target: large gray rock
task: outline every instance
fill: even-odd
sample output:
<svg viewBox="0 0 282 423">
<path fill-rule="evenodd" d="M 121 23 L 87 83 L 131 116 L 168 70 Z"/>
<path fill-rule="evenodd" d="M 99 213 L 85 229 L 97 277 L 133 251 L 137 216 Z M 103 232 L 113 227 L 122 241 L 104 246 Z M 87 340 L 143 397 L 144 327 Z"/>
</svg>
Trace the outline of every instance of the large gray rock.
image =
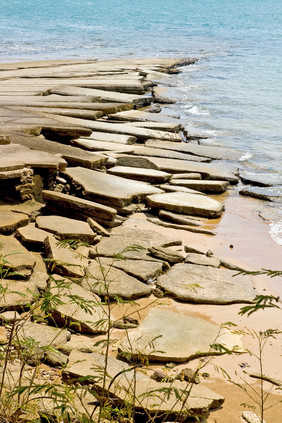
<svg viewBox="0 0 282 423">
<path fill-rule="evenodd" d="M 146 183 L 137 181 L 132 181 L 117 176 L 78 167 L 74 168 L 70 168 L 65 171 L 65 175 L 75 183 L 83 187 L 85 197 L 90 200 L 98 201 L 112 206 L 121 208 L 130 203 L 134 200 L 137 201 L 143 200 L 149 194 L 162 192 L 161 190 Z"/>
<path fill-rule="evenodd" d="M 52 294 L 60 300 L 50 311 L 52 318 L 59 326 L 68 327 L 73 330 L 78 332 L 95 333 L 102 333 L 106 332 L 111 321 L 107 319 L 107 313 L 99 298 L 81 286 L 67 279 L 63 279 L 59 276 L 53 275 L 51 280 L 50 287 Z"/>
<path fill-rule="evenodd" d="M 192 414 L 194 417 L 202 417 L 207 415 L 209 409 L 218 407 L 224 402 L 224 398 L 215 393 L 206 387 L 200 385 L 195 387 L 187 397 L 186 385 L 176 380 L 172 385 L 155 381 L 140 372 L 134 372 L 128 364 L 110 357 L 107 360 L 107 374 L 104 387 L 101 375 L 105 367 L 105 356 L 98 353 L 86 354 L 75 350 L 71 352 L 68 365 L 63 370 L 63 379 L 70 383 L 82 378 L 89 383 L 94 383 L 94 387 L 114 400 L 117 399 L 123 403 L 134 405 L 136 411 L 145 411 L 149 417 L 166 416 L 167 420 L 172 420 Z M 155 400 L 157 395 L 158 401 Z M 180 395 L 178 398 L 178 391 Z"/>
<path fill-rule="evenodd" d="M 134 167 L 116 166 L 108 170 L 108 173 L 126 178 L 150 183 L 155 184 L 163 183 L 169 180 L 171 176 L 171 174 L 157 170 L 151 169 L 147 169 Z"/>
<path fill-rule="evenodd" d="M 4 274 L 6 269 L 10 272 L 17 272 L 25 276 L 30 276 L 35 265 L 36 260 L 34 256 L 13 237 L 9 236 L 0 235 L 0 252 L 4 257 L 7 263 L 3 263 Z"/>
<path fill-rule="evenodd" d="M 154 227 L 152 224 L 149 230 L 141 219 L 130 219 L 119 227 L 112 229 L 110 238 L 104 238 L 98 243 L 96 247 L 90 250 L 90 256 L 93 257 L 101 256 L 108 257 L 113 257 L 120 253 L 127 258 L 152 261 L 152 257 L 148 256 L 147 248 L 154 246 L 167 247 L 175 245 L 181 245 L 182 241 L 179 239 L 166 236 L 158 232 L 154 231 Z"/>
<path fill-rule="evenodd" d="M 175 265 L 167 274 L 163 275 L 158 278 L 157 285 L 168 294 L 182 301 L 201 303 L 214 304 L 247 303 L 252 301 L 256 295 L 256 291 L 254 290 L 250 276 L 243 276 L 241 275 L 234 277 L 234 272 L 229 270 L 185 263 Z"/>
<path fill-rule="evenodd" d="M 213 199 L 206 196 L 199 195 L 186 193 L 176 192 L 170 193 L 156 194 L 149 196 L 147 196 L 146 200 L 149 206 L 153 208 L 162 209 L 181 213 L 185 214 L 189 214 L 206 217 L 213 218 L 219 217 L 222 213 L 224 209 L 224 205 L 221 203 Z"/>
<path fill-rule="evenodd" d="M 110 226 L 114 222 L 116 215 L 116 210 L 110 207 L 103 205 L 99 203 L 87 200 L 69 195 L 47 190 L 43 190 L 42 194 L 45 202 L 47 202 L 48 209 L 49 209 L 55 212 L 60 212 L 67 216 L 74 217 L 86 220 L 89 216 L 106 226 Z"/>
<path fill-rule="evenodd" d="M 55 239 L 53 235 L 49 235 L 44 242 L 46 255 L 50 261 L 49 266 L 52 271 L 60 274 L 66 276 L 77 278 L 84 276 L 86 268 L 88 264 L 88 260 L 86 255 L 89 251 L 84 247 L 80 247 L 75 251 L 67 246 L 60 245 L 60 243 Z"/>
<path fill-rule="evenodd" d="M 128 259 L 124 260 L 118 260 L 114 261 L 112 265 L 117 268 L 122 270 L 128 274 L 140 280 L 145 283 L 154 280 L 158 276 L 164 272 L 168 268 L 167 264 L 160 260 L 151 261 L 147 260 L 135 260 Z"/>
<path fill-rule="evenodd" d="M 87 269 L 86 277 L 81 282 L 84 288 L 96 294 L 113 298 L 119 297 L 127 300 L 131 300 L 145 296 L 149 296 L 151 292 L 151 288 L 147 285 L 143 283 L 119 269 L 115 268 L 102 259 L 98 259 L 91 262 Z"/>
<path fill-rule="evenodd" d="M 45 231 L 53 233 L 61 239 L 78 239 L 90 243 L 94 242 L 95 234 L 90 227 L 88 223 L 60 216 L 53 215 L 51 216 L 38 216 L 36 219 L 36 223 L 39 228 Z"/>
<path fill-rule="evenodd" d="M 220 327 L 203 319 L 181 314 L 170 311 L 165 308 L 153 308 L 149 313 L 141 325 L 122 340 L 119 349 L 121 354 L 139 360 L 141 355 L 148 357 L 149 361 L 171 362 L 184 362 L 194 358 L 209 355 L 216 355 L 219 353 L 211 348 L 211 344 L 218 343 L 223 344 L 230 349 L 241 345 L 240 335 L 235 335 L 226 329 L 220 331 Z"/>
</svg>

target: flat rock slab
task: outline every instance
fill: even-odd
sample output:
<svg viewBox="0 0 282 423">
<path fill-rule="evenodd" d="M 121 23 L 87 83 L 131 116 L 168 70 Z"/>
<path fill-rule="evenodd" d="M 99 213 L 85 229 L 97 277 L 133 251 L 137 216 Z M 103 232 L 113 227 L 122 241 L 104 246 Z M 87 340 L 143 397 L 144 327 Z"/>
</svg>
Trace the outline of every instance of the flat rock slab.
<svg viewBox="0 0 282 423">
<path fill-rule="evenodd" d="M 93 151 L 115 151 L 119 152 L 128 153 L 130 154 L 134 152 L 134 147 L 133 147 L 129 145 L 113 142 L 100 141 L 96 140 L 88 139 L 83 139 L 79 138 L 81 139 L 75 140 L 71 143 L 77 147 L 88 150 Z"/>
<path fill-rule="evenodd" d="M 146 143 L 147 146 L 158 148 L 172 150 L 204 157 L 216 160 L 237 160 L 243 155 L 240 152 L 222 147 L 201 145 L 192 143 L 183 142 L 176 145 L 172 142 L 161 141 L 153 140 L 147 140 Z"/>
<path fill-rule="evenodd" d="M 226 269 L 222 269 L 185 263 L 176 265 L 165 275 L 159 277 L 157 283 L 158 287 L 162 289 L 168 294 L 182 301 L 193 302 L 204 304 L 219 304 L 242 303 L 248 303 L 252 301 L 256 295 L 256 291 L 254 290 L 250 276 L 245 276 L 239 275 L 233 278 L 234 272 Z"/>
<path fill-rule="evenodd" d="M 106 226 L 110 225 L 114 220 L 116 216 L 116 210 L 110 207 L 94 202 L 65 194 L 60 193 L 53 191 L 43 190 L 42 194 L 45 202 L 47 202 L 49 208 L 54 211 L 58 212 L 59 211 L 63 212 L 66 216 L 76 216 L 80 219 L 85 217 L 85 221 L 89 217 L 93 218 Z"/>
<path fill-rule="evenodd" d="M 54 88 L 50 90 L 51 93 L 66 96 L 84 96 L 91 97 L 93 101 L 106 101 L 122 103 L 133 103 L 139 106 L 151 104 L 152 100 L 148 96 L 144 96 L 117 92 L 97 89 L 77 87 L 73 86 L 62 85 Z"/>
<path fill-rule="evenodd" d="M 153 122 L 149 121 L 145 122 L 130 122 L 130 125 L 136 127 L 145 128 L 163 131 L 171 132 L 172 138 L 173 140 L 173 134 L 179 132 L 182 128 L 180 124 L 178 122 L 177 124 L 173 123 L 156 122 L 152 121 Z"/>
<path fill-rule="evenodd" d="M 204 228 L 186 225 L 164 221 L 161 219 L 153 217 L 154 218 L 147 217 L 147 220 L 150 222 L 163 227 L 181 230 L 183 230 L 195 233 L 200 233 L 210 235 L 215 235 L 215 232 L 212 231 Z"/>
<path fill-rule="evenodd" d="M 117 176 L 78 167 L 74 168 L 66 169 L 65 175 L 75 183 L 83 187 L 85 197 L 90 200 L 93 200 L 101 202 L 111 206 L 121 208 L 129 204 L 133 201 L 142 201 L 149 193 L 159 193 L 161 190 L 146 183 L 137 181 L 130 181 L 127 179 Z"/>
<path fill-rule="evenodd" d="M 139 219 L 130 219 L 119 227 L 112 229 L 110 238 L 104 238 L 98 243 L 96 247 L 90 250 L 90 256 L 93 257 L 101 256 L 108 257 L 113 257 L 117 254 L 121 254 L 127 258 L 152 261 L 152 257 L 148 256 L 147 249 L 154 246 L 167 247 L 175 245 L 182 245 L 182 240 L 175 238 L 171 238 L 153 230 L 144 228 L 144 222 Z M 135 248 L 136 246 L 142 248 Z"/>
<path fill-rule="evenodd" d="M 128 121 L 138 121 L 143 122 L 150 121 L 166 123 L 172 123 L 176 124 L 180 126 L 179 121 L 178 119 L 173 118 L 157 113 L 149 113 L 145 111 L 135 110 L 131 110 L 127 111 L 124 111 L 116 113 L 112 115 L 110 115 L 110 118 L 117 120 Z"/>
<path fill-rule="evenodd" d="M 198 180 L 202 179 L 202 175 L 199 173 L 192 173 L 186 172 L 188 173 L 182 173 L 174 174 L 172 177 L 172 179 L 187 179 Z"/>
<path fill-rule="evenodd" d="M 223 329 L 218 337 L 219 330 L 218 326 L 203 319 L 193 317 L 177 313 L 167 310 L 167 308 L 153 308 L 138 328 L 134 330 L 126 337 L 122 340 L 119 348 L 121 353 L 135 359 L 140 360 L 140 352 L 148 357 L 149 361 L 171 362 L 184 362 L 194 358 L 209 355 L 215 355 L 219 354 L 210 347 L 213 343 L 221 343 L 231 349 L 236 346 L 241 346 L 240 336 L 232 334 L 229 330 Z"/>
<path fill-rule="evenodd" d="M 36 219 L 36 223 L 39 228 L 45 231 L 53 233 L 61 239 L 78 239 L 85 242 L 92 243 L 95 237 L 95 234 L 90 227 L 88 223 L 60 216 L 53 216 L 38 216 Z"/>
<path fill-rule="evenodd" d="M 2 161 L 4 165 L 8 162 L 17 162 L 21 163 L 25 166 L 29 166 L 33 168 L 48 168 L 57 169 L 61 171 L 65 170 L 67 164 L 63 159 L 55 156 L 51 154 L 44 152 L 40 152 L 32 150 L 27 147 L 17 144 L 10 144 L 1 146 L 1 150 L 0 167 Z"/>
<path fill-rule="evenodd" d="M 147 197 L 146 200 L 149 206 L 153 208 L 162 209 L 181 213 L 185 214 L 189 214 L 211 218 L 219 217 L 223 213 L 224 208 L 223 204 L 211 198 L 204 196 L 186 193 L 176 192 L 171 193 L 155 194 Z"/>
<path fill-rule="evenodd" d="M 181 179 L 173 179 L 171 182 L 172 185 L 181 186 L 200 191 L 208 194 L 210 193 L 214 193 L 218 194 L 222 193 L 226 191 L 229 185 L 228 181 L 203 180 L 193 180 L 187 179 L 189 180 Z"/>
<path fill-rule="evenodd" d="M 116 143 L 121 144 L 134 144 L 137 140 L 138 139 L 134 136 L 118 134 L 109 133 L 105 132 L 93 131 L 89 138 L 89 139 L 93 140 Z"/>
<path fill-rule="evenodd" d="M 132 126 L 129 124 L 117 124 L 105 122 L 95 121 L 89 123 L 89 121 L 84 121 L 80 119 L 79 124 L 77 119 L 76 123 L 82 126 L 91 128 L 93 132 L 94 131 L 110 133 L 115 134 L 127 135 L 135 137 L 139 140 L 143 141 L 149 138 L 160 139 L 166 139 L 180 142 L 182 139 L 180 134 L 172 134 L 171 132 L 152 130 L 154 129 L 141 128 Z"/>
<path fill-rule="evenodd" d="M 263 175 L 251 173 L 246 173 L 240 172 L 240 177 L 242 181 L 243 182 L 247 184 L 264 187 L 270 187 L 276 185 L 282 185 L 282 178 L 277 175 L 270 175 L 272 174 L 267 175 Z"/>
<path fill-rule="evenodd" d="M 76 332 L 89 333 L 105 333 L 107 330 L 107 313 L 99 298 L 81 286 L 67 279 L 63 279 L 57 275 L 53 275 L 50 286 L 52 294 L 58 297 L 61 303 L 62 304 L 55 305 L 50 312 L 54 320 L 59 326 L 68 327 Z"/>
<path fill-rule="evenodd" d="M 183 215 L 163 210 L 159 210 L 159 217 L 160 217 L 169 221 L 180 224 L 194 226 L 201 226 L 205 220 L 203 219 L 199 219 L 192 216 Z"/>
<path fill-rule="evenodd" d="M 128 274 L 140 280 L 145 283 L 153 280 L 167 269 L 167 264 L 162 261 L 136 260 L 127 259 L 125 260 L 117 260 L 113 262 L 112 266 L 122 270 Z"/>
<path fill-rule="evenodd" d="M 171 174 L 164 172 L 152 169 L 148 169 L 132 167 L 120 166 L 116 166 L 109 169 L 108 173 L 126 178 L 140 181 L 147 182 L 154 184 L 163 183 L 169 180 L 171 176 Z"/>
<path fill-rule="evenodd" d="M 34 248 L 38 247 L 39 248 L 43 247 L 43 244 L 47 236 L 49 236 L 49 233 L 43 230 L 36 227 L 34 222 L 33 223 L 28 224 L 28 225 L 18 229 L 16 233 L 16 236 L 20 239 L 23 244 L 28 244 L 26 245 L 30 248 L 34 247 Z"/>
<path fill-rule="evenodd" d="M 8 262 L 4 267 L 4 269 L 6 268 L 13 272 L 18 272 L 25 276 L 29 276 L 34 268 L 36 260 L 35 256 L 31 253 L 18 241 L 12 236 L 8 236 L 0 235 L 1 254 L 5 257 Z"/>
<path fill-rule="evenodd" d="M 199 156 L 195 156 L 184 153 L 181 153 L 176 151 L 160 149 L 161 148 L 154 148 L 143 146 L 135 146 L 134 150 L 134 154 L 139 156 L 145 156 L 150 158 L 153 157 L 158 157 L 168 159 L 174 159 L 184 161 L 207 162 L 211 161 L 207 158 L 203 158 Z"/>
<path fill-rule="evenodd" d="M 0 284 L 2 292 L 0 299 L 0 308 L 4 308 L 6 310 L 13 310 L 22 309 L 30 305 L 38 298 L 39 294 L 37 287 L 34 283 L 3 279 Z"/>
<path fill-rule="evenodd" d="M 88 264 L 88 260 L 85 255 L 87 254 L 85 247 L 80 247 L 75 251 L 71 249 L 67 246 L 63 246 L 51 235 L 46 238 L 44 243 L 45 247 L 45 251 L 47 256 L 51 262 L 51 267 L 52 271 L 60 274 L 66 276 L 77 278 L 83 277 Z"/>
<path fill-rule="evenodd" d="M 188 253 L 185 260 L 185 263 L 189 263 L 197 265 L 208 266 L 214 267 L 217 268 L 220 266 L 221 262 L 218 258 L 214 257 L 208 257 L 202 254 L 190 253 Z"/>
<path fill-rule="evenodd" d="M 71 335 L 69 331 L 65 329 L 60 329 L 45 325 L 32 322 L 24 322 L 20 321 L 17 326 L 17 333 L 20 341 L 24 341 L 26 339 L 31 338 L 36 342 L 38 347 L 57 346 L 64 344 L 70 339 Z"/>
<path fill-rule="evenodd" d="M 98 110 L 87 110 L 71 108 L 71 109 L 67 108 L 47 107 L 41 107 L 39 110 L 38 107 L 34 107 L 30 106 L 31 107 L 18 107 L 18 110 L 22 110 L 28 112 L 38 112 L 47 113 L 53 115 L 60 115 L 67 116 L 84 119 L 95 120 L 100 118 L 103 116 L 103 112 Z"/>
<path fill-rule="evenodd" d="M 19 213 L 15 213 L 11 211 L 3 210 L 2 211 L 0 207 L 0 233 L 5 234 L 14 232 L 19 227 L 27 225 L 29 221 L 28 217 L 26 215 Z"/>
<path fill-rule="evenodd" d="M 109 357 L 107 361 L 107 375 L 104 389 L 111 398 L 120 400 L 119 402 L 131 403 L 133 397 L 135 398 L 135 411 L 145 411 L 149 418 L 166 415 L 169 420 L 173 421 L 182 414 L 184 419 L 187 414 L 197 417 L 207 416 L 209 409 L 218 407 L 224 402 L 224 398 L 212 391 L 208 388 L 201 385 L 195 386 L 184 405 L 183 404 L 184 399 L 187 395 L 184 385 L 180 381 L 175 381 L 172 386 L 172 391 L 170 395 L 167 395 L 167 389 L 171 385 L 157 382 L 140 372 L 134 372 L 128 364 L 116 359 Z M 82 378 L 89 383 L 94 383 L 94 387 L 100 391 L 102 388 L 102 381 L 100 376 L 105 366 L 105 355 L 97 353 L 91 353 L 89 354 L 73 350 L 70 355 L 68 364 L 63 371 L 63 379 L 70 383 Z M 180 398 L 176 396 L 179 390 L 181 393 Z M 156 405 L 156 394 L 159 400 Z M 133 396 L 133 385 L 135 390 Z"/>
<path fill-rule="evenodd" d="M 166 192 L 182 192 L 187 193 L 200 195 L 204 193 L 200 191 L 198 191 L 194 190 L 196 189 L 191 189 L 184 186 L 177 185 L 171 184 L 163 184 L 158 187 Z"/>
<path fill-rule="evenodd" d="M 276 192 L 273 188 L 265 187 L 252 186 L 248 186 L 243 188 L 239 191 L 239 194 L 246 196 L 248 196 L 262 200 L 270 201 L 274 201 L 274 200 L 282 197 L 281 192 L 277 191 Z"/>
<path fill-rule="evenodd" d="M 123 271 L 114 267 L 102 260 L 97 259 L 91 262 L 87 269 L 86 278 L 83 279 L 82 284 L 84 288 L 98 295 L 107 296 L 113 299 L 118 297 L 127 300 L 132 300 L 137 298 L 149 296 L 151 293 L 151 288 Z"/>
<path fill-rule="evenodd" d="M 184 261 L 184 258 L 182 254 L 169 248 L 155 247 L 150 247 L 149 250 L 150 254 L 155 257 L 161 260 L 163 260 L 167 262 L 172 264 L 176 263 L 180 263 Z"/>
<path fill-rule="evenodd" d="M 238 184 L 238 178 L 233 171 L 229 168 L 221 164 L 214 165 L 207 163 L 197 163 L 192 161 L 188 161 L 164 158 L 156 157 L 150 157 L 150 160 L 161 170 L 171 173 L 175 174 L 180 173 L 200 173 L 203 179 L 221 180 L 228 181 L 233 184 Z"/>
</svg>

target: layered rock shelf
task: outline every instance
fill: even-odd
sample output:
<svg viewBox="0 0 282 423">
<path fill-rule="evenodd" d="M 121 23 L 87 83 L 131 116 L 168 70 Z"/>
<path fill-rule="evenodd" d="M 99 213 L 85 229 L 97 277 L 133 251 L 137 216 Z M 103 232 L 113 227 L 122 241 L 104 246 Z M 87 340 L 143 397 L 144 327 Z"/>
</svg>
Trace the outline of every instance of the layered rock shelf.
<svg viewBox="0 0 282 423">
<path fill-rule="evenodd" d="M 102 396 L 107 394 L 113 404 L 125 404 L 135 381 L 134 405 L 136 412 L 154 418 L 166 415 L 166 421 L 192 419 L 205 422 L 210 410 L 222 405 L 225 399 L 207 387 L 203 378 L 182 404 L 175 390 L 185 391 L 187 384 L 175 378 L 157 382 L 150 377 L 150 363 L 185 363 L 201 356 L 218 355 L 211 347 L 220 327 L 203 319 L 180 314 L 154 302 L 157 298 L 170 298 L 172 302 L 207 304 L 250 303 L 256 295 L 250 276 L 235 277 L 224 260 L 188 246 L 183 250 L 182 235 L 196 232 L 208 237 L 216 234 L 215 220 L 224 215 L 224 199 L 239 179 L 236 169 L 225 160 L 239 158 L 239 154 L 222 147 L 205 146 L 199 136 L 187 133 L 180 119 L 159 112 L 160 105 L 174 102 L 167 88 L 159 82 L 196 60 L 146 59 L 141 60 L 91 61 L 65 61 L 2 66 L 0 72 L 0 215 L 1 295 L 0 304 L 2 314 L 13 311 L 12 321 L 19 339 L 34 338 L 37 352 L 28 362 L 32 366 L 45 363 L 49 376 L 64 366 L 58 383 L 76 384 L 81 378 Z M 151 303 L 147 317 L 133 318 L 126 308 L 129 301 L 144 301 L 145 297 Z M 242 347 L 240 337 L 225 329 L 219 340 L 229 349 Z M 110 353 L 104 383 L 97 377 L 105 367 L 105 343 L 108 338 Z M 4 346 L 8 342 L 11 320 L 3 320 Z M 46 308 L 46 296 L 48 292 L 59 299 Z M 132 365 L 132 360 L 149 364 L 143 371 Z M 154 398 L 146 394 L 157 390 L 160 397 L 158 408 Z M 174 394 L 166 399 L 167 388 L 172 388 Z M 171 227 L 179 236 L 165 233 Z"/>
</svg>

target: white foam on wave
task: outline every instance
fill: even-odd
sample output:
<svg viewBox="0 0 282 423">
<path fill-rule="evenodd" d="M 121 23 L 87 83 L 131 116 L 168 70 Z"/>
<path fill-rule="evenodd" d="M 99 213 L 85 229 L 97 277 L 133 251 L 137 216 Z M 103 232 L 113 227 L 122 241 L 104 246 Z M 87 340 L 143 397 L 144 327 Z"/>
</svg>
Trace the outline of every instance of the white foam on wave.
<svg viewBox="0 0 282 423">
<path fill-rule="evenodd" d="M 247 152 L 243 154 L 239 159 L 239 161 L 242 161 L 240 162 L 245 161 L 251 159 L 253 156 L 253 154 L 249 152 Z"/>
<path fill-rule="evenodd" d="M 210 114 L 210 112 L 209 111 L 197 106 L 193 106 L 189 108 L 184 111 L 188 114 L 195 115 L 206 116 Z"/>
<path fill-rule="evenodd" d="M 282 220 L 280 221 L 274 222 L 270 224 L 270 229 L 269 231 L 270 235 L 272 238 L 277 244 L 282 246 Z"/>
</svg>

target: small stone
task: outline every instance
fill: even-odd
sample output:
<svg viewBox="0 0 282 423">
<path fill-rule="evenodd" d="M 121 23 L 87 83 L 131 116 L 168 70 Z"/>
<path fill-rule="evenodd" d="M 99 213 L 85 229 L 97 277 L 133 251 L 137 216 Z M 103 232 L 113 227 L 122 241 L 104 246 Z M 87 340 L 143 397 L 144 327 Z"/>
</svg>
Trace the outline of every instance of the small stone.
<svg viewBox="0 0 282 423">
<path fill-rule="evenodd" d="M 177 374 L 176 379 L 183 381 L 186 381 L 190 383 L 194 383 L 196 384 L 200 383 L 200 380 L 197 372 L 190 368 L 183 368 L 179 374 Z"/>
<path fill-rule="evenodd" d="M 242 414 L 242 418 L 244 422 L 251 423 L 265 423 L 265 420 L 262 421 L 260 417 L 255 413 L 250 411 L 244 411 Z"/>
<path fill-rule="evenodd" d="M 59 351 L 52 349 L 48 349 L 45 354 L 44 359 L 46 362 L 52 365 L 57 366 L 63 366 L 67 364 L 68 360 L 68 356 Z"/>
<path fill-rule="evenodd" d="M 172 382 L 173 380 L 173 378 L 169 377 L 166 373 L 160 370 L 156 370 L 151 376 L 151 380 L 152 379 L 158 382 Z"/>
<path fill-rule="evenodd" d="M 93 231 L 98 234 L 102 236 L 110 236 L 110 233 L 98 223 L 93 219 L 89 217 L 87 220 L 87 222 L 92 230 Z M 95 239 L 96 241 L 96 238 Z"/>
</svg>

